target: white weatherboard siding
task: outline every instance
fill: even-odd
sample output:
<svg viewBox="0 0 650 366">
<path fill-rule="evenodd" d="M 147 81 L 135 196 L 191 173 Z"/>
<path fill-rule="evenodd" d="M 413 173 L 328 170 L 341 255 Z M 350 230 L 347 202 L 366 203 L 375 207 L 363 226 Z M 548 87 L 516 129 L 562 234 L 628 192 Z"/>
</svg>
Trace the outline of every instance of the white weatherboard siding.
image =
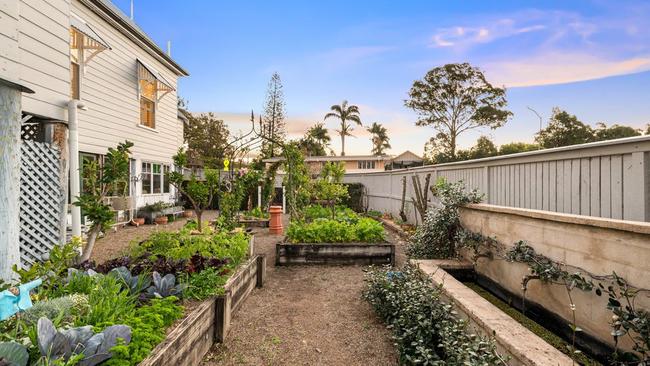
<svg viewBox="0 0 650 366">
<path fill-rule="evenodd" d="M 24 0 L 15 5 L 19 8 L 18 25 L 18 64 L 20 82 L 36 92 L 23 95 L 23 111 L 30 113 L 61 120 L 67 120 L 67 114 L 66 110 L 70 92 L 69 49 L 69 16 L 70 2 L 66 0 Z M 13 4 L 11 0 L 7 3 Z"/>
<path fill-rule="evenodd" d="M 134 158 L 154 162 L 171 164 L 171 158 L 182 143 L 182 125 L 177 118 L 177 92 L 171 92 L 162 97 L 157 105 L 155 130 L 139 127 L 140 113 L 138 89 L 137 58 L 156 68 L 176 89 L 176 75 L 121 33 L 82 4 L 75 0 L 71 10 L 88 23 L 113 48 L 99 53 L 86 65 L 81 92 L 81 100 L 90 110 L 79 112 L 79 127 L 80 151 L 101 154 L 105 154 L 107 148 L 127 139 L 135 143 L 132 152 Z"/>
</svg>

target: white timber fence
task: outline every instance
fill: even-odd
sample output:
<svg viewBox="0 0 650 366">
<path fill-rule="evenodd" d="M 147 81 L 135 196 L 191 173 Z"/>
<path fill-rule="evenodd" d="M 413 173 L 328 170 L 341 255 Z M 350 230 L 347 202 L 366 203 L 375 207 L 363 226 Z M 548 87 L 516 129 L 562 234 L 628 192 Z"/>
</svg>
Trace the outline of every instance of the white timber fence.
<svg viewBox="0 0 650 366">
<path fill-rule="evenodd" d="M 60 229 L 61 191 L 59 175 L 59 150 L 53 144 L 24 140 L 21 144 L 20 189 L 20 231 L 19 235 L 21 264 L 23 268 L 28 268 L 34 263 L 43 259 L 43 255 L 48 253 L 60 241 Z"/>
<path fill-rule="evenodd" d="M 412 201 L 415 196 L 411 176 L 419 175 L 421 183 L 430 172 L 432 186 L 440 176 L 451 182 L 462 181 L 468 189 L 476 189 L 484 194 L 483 203 L 495 205 L 633 221 L 650 221 L 650 136 L 635 137 L 528 152 L 467 161 L 372 173 L 353 173 L 344 175 L 344 183 L 362 183 L 367 189 L 368 208 L 392 214 L 398 218 L 401 203 L 402 179 L 406 176 L 406 212 L 410 221 L 416 223 L 419 219 Z"/>
</svg>

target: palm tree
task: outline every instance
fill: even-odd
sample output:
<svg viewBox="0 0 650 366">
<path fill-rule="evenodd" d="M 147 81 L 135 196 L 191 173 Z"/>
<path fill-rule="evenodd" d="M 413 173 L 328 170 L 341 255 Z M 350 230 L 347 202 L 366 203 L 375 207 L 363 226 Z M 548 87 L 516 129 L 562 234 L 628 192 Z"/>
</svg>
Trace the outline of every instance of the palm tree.
<svg viewBox="0 0 650 366">
<path fill-rule="evenodd" d="M 316 122 L 315 125 L 308 129 L 307 133 L 307 137 L 311 138 L 319 144 L 324 148 L 325 148 L 330 144 L 331 138 L 327 129 L 322 122 Z"/>
<path fill-rule="evenodd" d="M 387 129 L 380 124 L 381 123 L 374 122 L 371 126 L 366 129 L 373 135 L 372 140 L 373 147 L 371 152 L 375 155 L 384 155 L 384 150 L 392 148 L 389 142 L 390 139 L 387 134 Z"/>
<path fill-rule="evenodd" d="M 345 156 L 345 136 L 352 136 L 353 126 L 347 123 L 349 121 L 355 122 L 358 126 L 362 125 L 359 114 L 359 108 L 355 105 L 348 105 L 348 103 L 345 99 L 340 105 L 332 105 L 330 109 L 332 112 L 327 113 L 324 118 L 324 120 L 330 117 L 334 117 L 341 120 L 340 130 L 336 130 L 341 137 L 342 147 L 341 152 L 341 156 Z"/>
</svg>

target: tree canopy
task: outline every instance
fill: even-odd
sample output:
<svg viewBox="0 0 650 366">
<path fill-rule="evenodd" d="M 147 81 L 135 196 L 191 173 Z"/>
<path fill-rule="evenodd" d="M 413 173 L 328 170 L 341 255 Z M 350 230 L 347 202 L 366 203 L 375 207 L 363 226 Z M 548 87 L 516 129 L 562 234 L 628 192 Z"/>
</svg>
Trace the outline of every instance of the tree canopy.
<svg viewBox="0 0 650 366">
<path fill-rule="evenodd" d="M 184 139 L 187 145 L 187 158 L 190 165 L 201 165 L 208 168 L 219 168 L 223 163 L 223 158 L 228 152 L 228 146 L 229 130 L 223 121 L 216 118 L 213 113 L 201 114 L 196 115 L 189 113 L 185 113 L 188 121 L 184 128 Z"/>
<path fill-rule="evenodd" d="M 522 142 L 511 142 L 513 143 L 504 144 L 499 147 L 499 155 L 505 155 L 524 152 L 538 150 L 541 148 L 538 144 L 534 144 Z"/>
<path fill-rule="evenodd" d="M 595 141 L 594 130 L 589 126 L 578 120 L 576 116 L 569 113 L 558 108 L 554 108 L 551 118 L 547 127 L 543 129 L 536 135 L 535 139 L 538 144 L 544 148 L 551 148 L 579 144 L 591 142 Z"/>
<path fill-rule="evenodd" d="M 482 71 L 468 63 L 459 64 L 449 64 L 432 69 L 425 75 L 424 79 L 415 81 L 409 92 L 409 97 L 404 104 L 418 113 L 417 126 L 432 126 L 437 132 L 434 145 L 452 159 L 456 158 L 456 149 L 457 137 L 464 132 L 475 128 L 486 127 L 494 129 L 503 126 L 512 115 L 506 108 L 505 88 L 495 87 L 487 81 Z"/>
<path fill-rule="evenodd" d="M 594 132 L 595 140 L 600 141 L 622 138 L 628 137 L 639 136 L 641 135 L 641 130 L 633 128 L 629 126 L 614 124 L 608 127 L 605 123 L 601 122 L 597 123 L 597 127 Z"/>
</svg>

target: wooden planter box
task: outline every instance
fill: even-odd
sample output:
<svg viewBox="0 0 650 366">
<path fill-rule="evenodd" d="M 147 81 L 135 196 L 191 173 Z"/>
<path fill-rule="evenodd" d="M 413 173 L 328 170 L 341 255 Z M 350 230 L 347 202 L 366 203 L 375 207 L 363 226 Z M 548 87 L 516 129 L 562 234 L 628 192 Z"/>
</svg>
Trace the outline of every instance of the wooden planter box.
<svg viewBox="0 0 650 366">
<path fill-rule="evenodd" d="M 238 219 L 238 223 L 245 226 L 246 228 L 253 227 L 268 228 L 269 226 L 269 219 Z"/>
<path fill-rule="evenodd" d="M 266 257 L 262 255 L 257 255 L 246 262 L 226 283 L 224 295 L 207 299 L 189 313 L 152 352 L 149 356 L 138 365 L 143 366 L 165 365 L 186 366 L 191 366 L 200 364 L 203 358 L 215 342 L 223 342 L 228 332 L 233 313 L 241 307 L 244 301 L 254 288 L 262 287 L 266 274 Z"/>
<path fill-rule="evenodd" d="M 332 264 L 382 265 L 387 264 L 395 265 L 395 247 L 393 244 L 381 243 L 329 243 L 315 244 L 299 243 L 295 244 L 291 243 L 278 243 L 276 246 L 276 265 Z"/>
</svg>

